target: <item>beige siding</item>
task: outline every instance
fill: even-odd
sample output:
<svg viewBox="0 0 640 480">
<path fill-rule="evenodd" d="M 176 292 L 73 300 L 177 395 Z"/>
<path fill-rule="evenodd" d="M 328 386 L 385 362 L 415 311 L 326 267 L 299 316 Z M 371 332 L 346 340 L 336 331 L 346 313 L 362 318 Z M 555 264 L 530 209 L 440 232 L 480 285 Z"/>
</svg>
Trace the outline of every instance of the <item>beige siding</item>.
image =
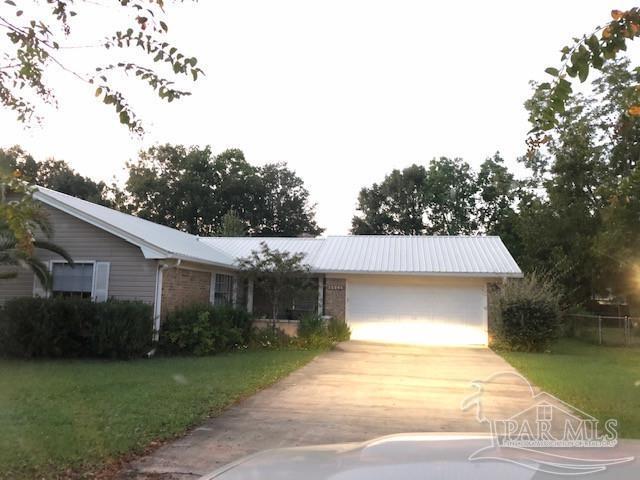
<svg viewBox="0 0 640 480">
<path fill-rule="evenodd" d="M 18 274 L 17 278 L 9 279 L 0 279 L 0 305 L 4 303 L 7 299 L 19 296 L 32 295 L 33 287 L 33 275 L 26 271 L 22 270 L 18 270 Z M 7 272 L 10 270 L 4 267 L 0 267 L 0 272 Z"/>
<path fill-rule="evenodd" d="M 155 288 L 157 261 L 145 259 L 138 247 L 103 230 L 56 209 L 46 206 L 54 232 L 53 242 L 65 248 L 75 261 L 85 260 L 110 262 L 109 289 L 109 297 L 118 299 L 137 300 L 153 303 Z M 31 296 L 33 292 L 33 274 L 22 270 L 16 279 L 0 280 L 0 303 L 16 296 Z M 38 253 L 42 260 L 61 259 L 57 255 L 42 251 Z"/>
</svg>

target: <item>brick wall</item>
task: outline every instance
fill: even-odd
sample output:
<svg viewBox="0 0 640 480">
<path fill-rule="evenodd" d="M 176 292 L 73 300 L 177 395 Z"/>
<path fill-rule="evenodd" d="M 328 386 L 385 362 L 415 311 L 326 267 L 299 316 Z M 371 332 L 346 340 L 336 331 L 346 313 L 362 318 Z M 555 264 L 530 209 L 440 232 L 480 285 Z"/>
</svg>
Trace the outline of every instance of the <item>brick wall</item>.
<svg viewBox="0 0 640 480">
<path fill-rule="evenodd" d="M 299 321 L 276 320 L 276 328 L 283 330 L 287 335 L 294 337 L 298 336 L 298 329 Z M 273 326 L 272 320 L 264 319 L 258 319 L 253 322 L 253 326 L 259 329 L 263 329 L 272 328 Z"/>
<path fill-rule="evenodd" d="M 210 297 L 210 291 L 211 273 L 200 271 L 183 269 L 169 268 L 163 272 L 161 313 L 165 315 L 176 308 L 195 303 L 209 303 Z"/>
<path fill-rule="evenodd" d="M 343 320 L 345 319 L 346 295 L 346 279 L 329 278 L 325 278 L 324 305 L 324 313 L 338 319 Z"/>
</svg>

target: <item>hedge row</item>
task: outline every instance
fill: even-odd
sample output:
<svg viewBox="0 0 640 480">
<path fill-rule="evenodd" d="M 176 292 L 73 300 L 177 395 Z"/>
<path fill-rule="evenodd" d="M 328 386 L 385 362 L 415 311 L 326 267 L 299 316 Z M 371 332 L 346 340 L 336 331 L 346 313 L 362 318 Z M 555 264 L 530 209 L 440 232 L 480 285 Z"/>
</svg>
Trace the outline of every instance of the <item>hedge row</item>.
<svg viewBox="0 0 640 480">
<path fill-rule="evenodd" d="M 207 304 L 187 306 L 169 313 L 162 323 L 157 346 L 153 344 L 153 314 L 151 306 L 142 302 L 109 300 L 103 303 L 94 303 L 88 299 L 58 298 L 16 298 L 8 301 L 0 311 L 0 356 L 28 358 L 70 358 L 89 357 L 126 359 L 140 357 L 157 347 L 158 353 L 168 355 L 209 355 L 241 347 L 278 348 L 290 347 L 303 348 L 324 348 L 337 341 L 347 340 L 351 334 L 345 321 L 331 320 L 327 322 L 316 315 L 309 315 L 300 321 L 298 338 L 292 338 L 270 328 L 260 330 L 252 328 L 252 318 L 246 311 L 229 307 L 215 307 Z"/>
<path fill-rule="evenodd" d="M 153 331 L 153 314 L 151 305 L 136 301 L 122 301 L 112 300 L 102 303 L 95 303 L 86 299 L 58 298 L 16 298 L 8 301 L 0 311 L 0 355 L 5 356 L 28 358 L 43 357 L 56 358 L 95 357 L 127 359 L 141 356 L 151 350 Z"/>
</svg>

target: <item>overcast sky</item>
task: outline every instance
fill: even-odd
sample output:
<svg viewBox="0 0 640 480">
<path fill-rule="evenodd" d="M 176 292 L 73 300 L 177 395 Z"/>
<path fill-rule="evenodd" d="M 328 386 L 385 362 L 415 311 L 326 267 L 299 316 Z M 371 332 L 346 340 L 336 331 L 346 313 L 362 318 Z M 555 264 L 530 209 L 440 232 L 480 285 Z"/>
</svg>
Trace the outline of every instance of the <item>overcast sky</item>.
<svg viewBox="0 0 640 480">
<path fill-rule="evenodd" d="M 424 164 L 439 156 L 462 157 L 475 166 L 498 149 L 515 170 L 517 157 L 522 154 L 528 125 L 523 103 L 530 93 L 529 80 L 545 78 L 544 67 L 559 64 L 559 49 L 577 36 L 608 20 L 612 8 L 627 9 L 638 2 L 626 0 L 443 1 L 365 0 L 317 1 L 203 0 L 169 8 L 170 38 L 184 51 L 197 57 L 207 76 L 193 86 L 193 96 L 169 106 L 135 87 L 130 88 L 138 113 L 146 123 L 147 135 L 142 139 L 134 138 L 119 124 L 112 110 L 94 101 L 93 90 L 63 72 L 55 72 L 51 84 L 58 89 L 59 110 L 47 110 L 43 127 L 24 130 L 10 112 L 0 112 L 0 146 L 22 145 L 38 159 L 53 157 L 66 160 L 79 172 L 97 179 L 126 178 L 124 166 L 141 149 L 157 143 L 210 144 L 216 153 L 232 146 L 242 149 L 250 163 L 286 162 L 304 181 L 317 205 L 317 220 L 328 234 L 347 234 L 360 187 L 382 180 L 389 171 L 415 163 Z M 98 6 L 91 13 L 99 24 L 112 29 L 110 12 Z M 76 29 L 82 39 L 98 32 L 94 23 L 88 31 Z M 82 61 L 86 51 L 66 59 Z"/>
</svg>

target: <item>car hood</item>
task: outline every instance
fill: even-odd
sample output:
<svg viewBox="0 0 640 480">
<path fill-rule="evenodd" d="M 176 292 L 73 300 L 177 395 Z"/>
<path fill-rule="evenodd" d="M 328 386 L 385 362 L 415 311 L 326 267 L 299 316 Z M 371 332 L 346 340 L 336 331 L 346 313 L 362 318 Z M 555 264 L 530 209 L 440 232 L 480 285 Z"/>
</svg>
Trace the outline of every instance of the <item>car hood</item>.
<svg viewBox="0 0 640 480">
<path fill-rule="evenodd" d="M 201 480 L 277 479 L 282 480 L 398 480 L 426 478 L 433 479 L 503 479 L 515 480 L 557 478 L 567 475 L 587 475 L 595 472 L 597 480 L 637 478 L 639 469 L 640 441 L 624 440 L 614 447 L 602 448 L 581 448 L 525 449 L 494 447 L 492 436 L 480 434 L 426 434 L 416 433 L 386 436 L 368 442 L 274 449 L 261 452 L 244 458 L 203 476 Z"/>
</svg>

